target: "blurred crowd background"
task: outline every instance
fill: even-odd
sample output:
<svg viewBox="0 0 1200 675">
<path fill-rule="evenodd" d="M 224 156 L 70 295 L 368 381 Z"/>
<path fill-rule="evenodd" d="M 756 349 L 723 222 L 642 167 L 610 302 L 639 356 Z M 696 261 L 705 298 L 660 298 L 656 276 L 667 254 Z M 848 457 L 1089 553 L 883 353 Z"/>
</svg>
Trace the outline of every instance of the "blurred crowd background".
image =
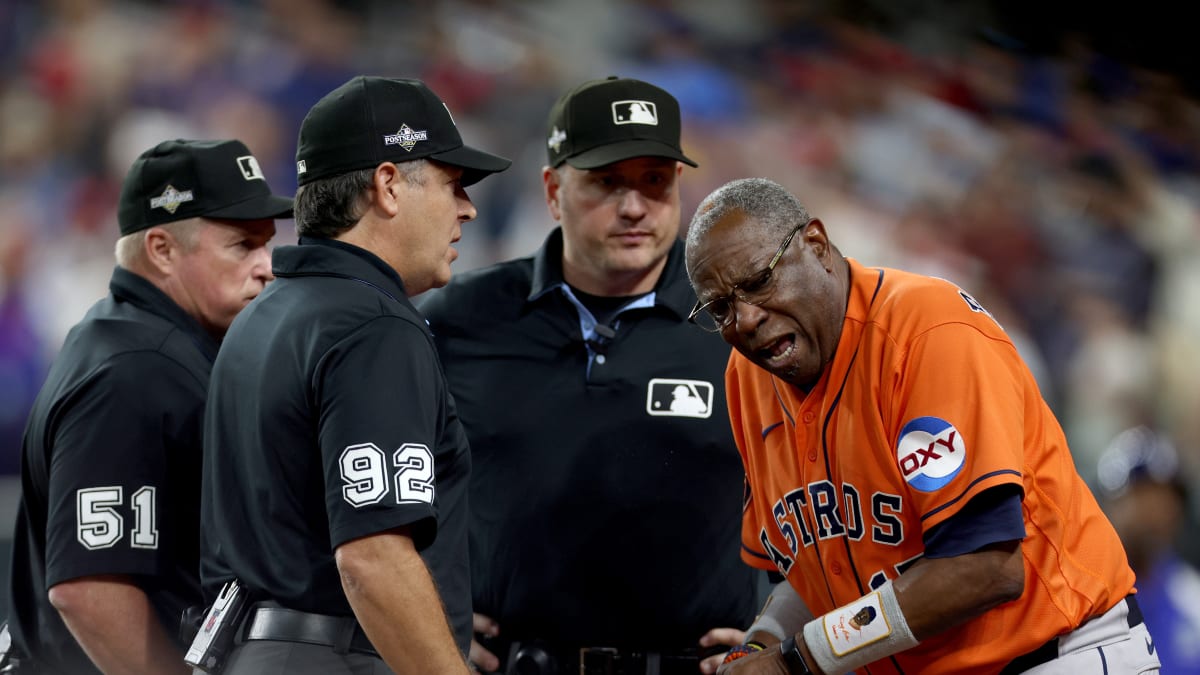
<svg viewBox="0 0 1200 675">
<path fill-rule="evenodd" d="M 945 276 L 976 296 L 1016 340 L 1068 434 L 1081 473 L 1092 482 L 1100 452 L 1120 430 L 1143 423 L 1175 440 L 1190 484 L 1200 477 L 1200 112 L 1184 20 L 1154 1 L 1107 10 L 1080 2 L 1003 2 L 735 0 L 390 0 L 196 0 L 165 3 L 106 0 L 0 1 L 0 474 L 16 475 L 24 417 L 69 327 L 107 290 L 117 232 L 115 206 L 121 180 L 136 154 L 166 138 L 240 137 L 254 151 L 275 191 L 293 194 L 295 133 L 306 110 L 324 94 L 357 73 L 422 78 L 447 101 L 468 142 L 515 159 L 512 169 L 470 190 L 481 216 L 465 230 L 458 271 L 534 250 L 551 227 L 541 192 L 546 113 L 558 94 L 583 80 L 615 74 L 646 79 L 671 91 L 683 104 L 686 152 L 702 166 L 684 173 L 684 219 L 710 190 L 733 178 L 762 175 L 783 183 L 802 199 L 847 255 L 865 262 Z M 283 222 L 278 241 L 295 240 L 290 222 Z"/>
</svg>

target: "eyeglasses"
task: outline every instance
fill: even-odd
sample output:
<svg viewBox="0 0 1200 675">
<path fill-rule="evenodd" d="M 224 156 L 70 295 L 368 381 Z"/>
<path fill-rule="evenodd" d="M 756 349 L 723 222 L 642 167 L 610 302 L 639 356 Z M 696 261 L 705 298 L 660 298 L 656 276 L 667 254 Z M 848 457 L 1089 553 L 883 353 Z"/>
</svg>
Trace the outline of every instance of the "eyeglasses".
<svg viewBox="0 0 1200 675">
<path fill-rule="evenodd" d="M 703 304 L 697 303 L 689 315 L 688 320 L 708 332 L 721 332 L 733 322 L 736 314 L 734 306 L 735 299 L 751 305 L 758 305 L 770 298 L 773 287 L 771 283 L 774 269 L 797 232 L 809 222 L 804 222 L 795 226 L 786 236 L 774 256 L 765 268 L 733 286 L 729 294 L 715 298 Z"/>
</svg>

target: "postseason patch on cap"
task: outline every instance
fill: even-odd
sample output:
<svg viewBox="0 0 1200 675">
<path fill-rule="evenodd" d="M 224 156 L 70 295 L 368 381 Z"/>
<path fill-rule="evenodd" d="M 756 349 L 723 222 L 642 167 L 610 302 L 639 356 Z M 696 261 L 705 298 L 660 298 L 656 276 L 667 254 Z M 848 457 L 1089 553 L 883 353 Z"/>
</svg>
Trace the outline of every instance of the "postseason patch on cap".
<svg viewBox="0 0 1200 675">
<path fill-rule="evenodd" d="M 389 146 L 398 145 L 406 151 L 411 152 L 418 142 L 424 141 L 428 140 L 428 134 L 426 130 L 415 131 L 406 124 L 402 124 L 399 130 L 393 134 L 385 134 L 383 137 L 385 146 Z"/>
<path fill-rule="evenodd" d="M 169 213 L 174 214 L 180 205 L 194 200 L 194 195 L 192 190 L 179 191 L 173 185 L 168 185 L 162 194 L 149 200 L 151 209 L 157 208 L 161 208 L 165 210 Z"/>
<path fill-rule="evenodd" d="M 567 140 L 567 134 L 556 126 L 554 126 L 547 142 L 547 146 L 554 152 L 556 153 L 560 152 L 561 145 Z"/>
</svg>

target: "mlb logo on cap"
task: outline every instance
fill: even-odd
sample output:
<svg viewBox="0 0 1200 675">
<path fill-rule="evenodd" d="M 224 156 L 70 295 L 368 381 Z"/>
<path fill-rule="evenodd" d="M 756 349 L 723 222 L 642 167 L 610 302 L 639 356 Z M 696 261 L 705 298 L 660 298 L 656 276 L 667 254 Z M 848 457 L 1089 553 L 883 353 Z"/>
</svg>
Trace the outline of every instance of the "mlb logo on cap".
<svg viewBox="0 0 1200 675">
<path fill-rule="evenodd" d="M 253 155 L 246 155 L 237 158 L 238 164 L 242 171 L 243 177 L 247 180 L 265 180 L 265 177 L 257 160 Z"/>
<path fill-rule="evenodd" d="M 641 101 L 626 100 L 612 102 L 613 118 L 615 124 L 645 124 L 658 126 L 657 106 L 651 101 Z"/>
</svg>

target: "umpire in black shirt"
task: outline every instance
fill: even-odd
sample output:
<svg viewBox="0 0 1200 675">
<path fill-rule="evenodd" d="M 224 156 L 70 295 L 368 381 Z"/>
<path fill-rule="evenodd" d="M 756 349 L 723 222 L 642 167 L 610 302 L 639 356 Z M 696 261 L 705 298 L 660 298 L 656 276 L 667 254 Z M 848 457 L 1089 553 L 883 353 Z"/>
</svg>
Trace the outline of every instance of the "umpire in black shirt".
<svg viewBox="0 0 1200 675">
<path fill-rule="evenodd" d="M 120 233 L 109 293 L 71 330 L 31 411 L 22 446 L 22 486 L 8 587 L 12 603 L 10 627 L 19 673 L 82 675 L 90 673 L 187 673 L 178 636 L 183 608 L 200 602 L 198 561 L 201 430 L 209 373 L 221 339 L 233 318 L 271 279 L 267 241 L 275 234 L 274 218 L 291 217 L 292 200 L 272 195 L 255 158 L 241 141 L 166 141 L 140 155 L 125 178 L 118 210 Z"/>
<path fill-rule="evenodd" d="M 302 673 L 465 673 L 471 622 L 466 534 L 469 451 L 425 321 L 408 297 L 448 282 L 462 226 L 477 215 L 464 187 L 509 166 L 509 161 L 465 146 L 444 103 L 420 81 L 358 76 L 319 100 L 303 121 L 298 141 L 296 217 L 300 245 L 277 248 L 272 259 L 276 280 L 233 324 L 215 366 L 207 416 L 202 504 L 202 579 L 208 599 L 233 579 L 254 600 L 226 669 L 227 675 Z"/>
<path fill-rule="evenodd" d="M 422 301 L 470 441 L 473 459 L 471 548 L 474 601 L 482 634 L 500 632 L 472 653 L 480 669 L 535 674 L 699 675 L 701 659 L 741 641 L 757 607 L 757 573 L 739 560 L 743 471 L 726 414 L 723 377 L 729 346 L 686 321 L 695 299 L 683 266 L 679 184 L 685 165 L 696 165 L 681 149 L 680 105 L 667 91 L 640 80 L 612 78 L 587 82 L 564 94 L 553 108 L 545 129 L 549 163 L 541 171 L 549 214 L 560 223 L 534 255 L 464 274 Z M 717 654 L 705 666 L 715 670 Z"/>
</svg>

